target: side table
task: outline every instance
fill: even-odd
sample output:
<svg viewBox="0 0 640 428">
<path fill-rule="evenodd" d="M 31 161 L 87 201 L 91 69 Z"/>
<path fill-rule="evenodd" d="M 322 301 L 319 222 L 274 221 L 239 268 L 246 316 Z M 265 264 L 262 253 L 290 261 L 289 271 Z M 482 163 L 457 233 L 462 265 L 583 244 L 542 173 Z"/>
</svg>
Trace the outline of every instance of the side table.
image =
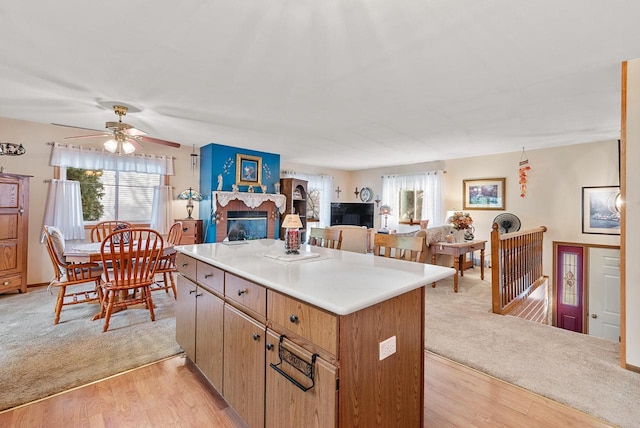
<svg viewBox="0 0 640 428">
<path fill-rule="evenodd" d="M 452 243 L 440 242 L 431 244 L 432 264 L 436 264 L 436 258 L 437 254 L 443 254 L 452 255 L 454 258 L 454 267 L 455 271 L 454 278 L 454 292 L 458 293 L 458 275 L 463 276 L 464 274 L 464 267 L 463 258 L 466 253 L 480 250 L 480 259 L 481 279 L 484 279 L 484 257 L 486 240 L 477 240 L 460 243 Z M 435 287 L 436 283 L 432 283 L 432 287 Z"/>
</svg>

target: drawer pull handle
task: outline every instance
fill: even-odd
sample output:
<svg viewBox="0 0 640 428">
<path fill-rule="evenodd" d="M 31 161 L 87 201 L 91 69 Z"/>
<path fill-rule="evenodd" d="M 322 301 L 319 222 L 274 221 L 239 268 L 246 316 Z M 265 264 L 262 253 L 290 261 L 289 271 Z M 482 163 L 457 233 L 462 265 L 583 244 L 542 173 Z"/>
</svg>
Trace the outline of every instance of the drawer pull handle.
<svg viewBox="0 0 640 428">
<path fill-rule="evenodd" d="M 246 293 L 246 290 L 238 290 L 237 294 L 239 295 L 237 296 L 241 296 Z"/>
<path fill-rule="evenodd" d="M 312 354 L 310 363 L 306 361 L 302 357 L 283 347 L 283 339 L 287 336 L 281 335 L 278 347 L 278 355 L 280 360 L 278 364 L 270 363 L 270 366 L 297 387 L 305 392 L 314 387 L 315 383 L 314 375 L 315 371 L 315 364 L 318 354 Z M 303 385 L 279 367 L 285 362 L 311 380 L 311 385 L 307 387 Z"/>
<path fill-rule="evenodd" d="M 197 298 L 202 296 L 203 294 L 204 293 L 199 293 L 198 295 L 197 293 L 195 297 Z"/>
<path fill-rule="evenodd" d="M 6 281 L 2 284 L 6 286 L 7 285 L 9 285 L 9 281 Z"/>
<path fill-rule="evenodd" d="M 252 337 L 254 341 L 258 341 L 260 339 L 260 335 L 256 333 L 255 332 L 252 336 Z"/>
<path fill-rule="evenodd" d="M 296 315 L 292 314 L 291 314 L 289 318 L 290 322 L 292 323 L 296 323 L 298 321 L 298 317 Z"/>
<path fill-rule="evenodd" d="M 184 227 L 182 230 L 184 231 L 182 232 L 187 232 L 188 231 L 188 227 Z"/>
<path fill-rule="evenodd" d="M 188 266 L 188 263 L 184 262 L 186 263 L 182 263 L 182 267 L 184 268 L 184 267 Z"/>
<path fill-rule="evenodd" d="M 266 349 L 270 351 L 271 350 L 273 349 L 274 345 L 271 343 L 267 343 L 266 345 Z"/>
<path fill-rule="evenodd" d="M 211 273 L 207 273 L 209 274 L 206 274 L 205 273 L 204 278 L 207 279 L 213 276 L 213 274 Z"/>
<path fill-rule="evenodd" d="M 196 292 L 196 289 L 192 289 L 194 290 L 190 290 L 189 293 L 190 294 L 192 294 Z"/>
</svg>

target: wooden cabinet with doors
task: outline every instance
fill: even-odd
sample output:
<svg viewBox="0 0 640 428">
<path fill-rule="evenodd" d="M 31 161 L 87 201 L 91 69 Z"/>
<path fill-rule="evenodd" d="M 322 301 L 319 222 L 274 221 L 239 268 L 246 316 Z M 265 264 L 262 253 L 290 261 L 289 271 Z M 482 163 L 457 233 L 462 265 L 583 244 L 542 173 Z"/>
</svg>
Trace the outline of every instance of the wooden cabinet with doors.
<svg viewBox="0 0 640 428">
<path fill-rule="evenodd" d="M 182 234 L 179 245 L 198 244 L 203 242 L 203 220 L 187 219 L 176 219 L 175 222 L 182 222 Z"/>
<path fill-rule="evenodd" d="M 30 176 L 2 173 L 0 177 L 0 292 L 18 291 L 24 294 L 27 290 L 28 240 L 28 228 L 29 182 Z"/>
<path fill-rule="evenodd" d="M 221 270 L 178 253 L 176 263 L 181 273 L 177 279 L 176 324 L 176 340 L 181 346 L 189 358 L 194 362 L 209 381 L 218 391 L 222 393 L 223 381 L 222 363 L 223 351 L 223 320 L 224 302 L 221 297 L 224 283 L 224 275 Z"/>
<path fill-rule="evenodd" d="M 292 213 L 299 214 L 303 226 L 300 232 L 301 236 L 300 237 L 301 242 L 306 242 L 307 214 L 307 181 L 294 178 L 283 178 L 280 180 L 281 188 L 281 193 L 286 196 L 286 209 L 281 215 L 281 224 L 285 216 Z M 280 239 L 284 239 L 285 233 L 285 229 L 281 228 L 280 233 Z"/>
</svg>

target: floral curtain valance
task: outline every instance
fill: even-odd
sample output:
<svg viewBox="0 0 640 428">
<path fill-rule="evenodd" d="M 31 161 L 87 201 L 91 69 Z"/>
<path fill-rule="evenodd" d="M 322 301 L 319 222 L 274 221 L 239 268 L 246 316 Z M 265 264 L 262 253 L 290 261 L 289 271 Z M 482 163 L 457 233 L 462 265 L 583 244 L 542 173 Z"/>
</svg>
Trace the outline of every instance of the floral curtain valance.
<svg viewBox="0 0 640 428">
<path fill-rule="evenodd" d="M 50 164 L 52 166 L 77 168 L 95 170 L 110 170 L 125 171 L 165 175 L 174 175 L 173 157 L 142 154 L 123 155 L 111 153 L 101 150 L 54 143 L 52 149 Z"/>
</svg>

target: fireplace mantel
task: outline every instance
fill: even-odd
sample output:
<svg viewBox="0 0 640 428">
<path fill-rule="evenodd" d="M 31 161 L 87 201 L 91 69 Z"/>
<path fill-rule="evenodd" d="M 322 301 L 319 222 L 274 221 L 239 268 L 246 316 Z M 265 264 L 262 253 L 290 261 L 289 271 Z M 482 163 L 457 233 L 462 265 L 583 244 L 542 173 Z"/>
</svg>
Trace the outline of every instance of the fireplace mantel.
<svg viewBox="0 0 640 428">
<path fill-rule="evenodd" d="M 240 200 L 248 207 L 252 209 L 256 208 L 266 201 L 271 201 L 275 203 L 275 205 L 280 213 L 284 213 L 286 202 L 286 196 L 281 194 L 268 194 L 260 193 L 238 192 L 232 192 L 216 191 L 212 192 L 213 198 L 222 208 L 228 205 L 231 200 Z M 213 210 L 217 209 L 217 204 L 213 203 Z"/>
</svg>

